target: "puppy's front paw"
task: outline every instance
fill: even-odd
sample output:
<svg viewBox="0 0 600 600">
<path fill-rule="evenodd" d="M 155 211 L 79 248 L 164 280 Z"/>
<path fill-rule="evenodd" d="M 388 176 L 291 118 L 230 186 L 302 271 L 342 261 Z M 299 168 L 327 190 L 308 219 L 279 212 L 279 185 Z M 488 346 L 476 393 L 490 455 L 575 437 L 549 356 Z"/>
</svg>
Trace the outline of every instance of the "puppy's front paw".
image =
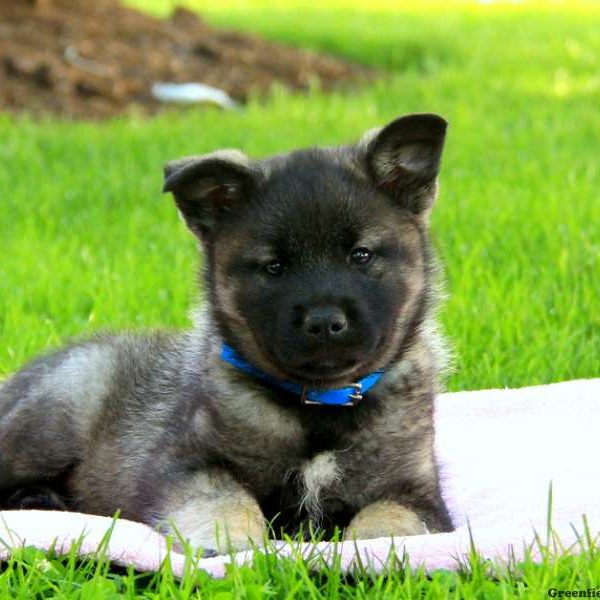
<svg viewBox="0 0 600 600">
<path fill-rule="evenodd" d="M 251 504 L 236 507 L 231 510 L 226 509 L 215 519 L 215 548 L 220 552 L 226 552 L 232 550 L 244 550 L 256 544 L 262 545 L 267 534 L 266 521 L 258 505 Z"/>
<path fill-rule="evenodd" d="M 365 539 L 371 539 L 381 537 L 400 537 L 425 534 L 429 531 L 414 511 L 400 504 L 390 501 L 381 501 L 369 505 L 362 509 L 352 520 L 344 532 L 344 540 Z"/>
<path fill-rule="evenodd" d="M 208 551 L 212 550 L 219 554 L 247 549 L 255 544 L 262 544 L 267 534 L 266 521 L 258 504 L 249 494 L 240 492 L 220 497 L 216 495 L 211 503 L 206 497 L 188 501 L 168 511 L 166 518 L 162 520 L 162 528 L 178 538 L 184 540 L 194 548 L 201 548 Z"/>
</svg>

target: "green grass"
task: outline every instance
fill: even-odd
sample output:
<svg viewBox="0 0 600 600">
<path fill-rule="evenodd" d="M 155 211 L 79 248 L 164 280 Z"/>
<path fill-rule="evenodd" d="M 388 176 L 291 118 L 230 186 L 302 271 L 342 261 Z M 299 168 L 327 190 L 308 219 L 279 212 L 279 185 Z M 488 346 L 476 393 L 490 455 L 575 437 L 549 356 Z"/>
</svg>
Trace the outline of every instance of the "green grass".
<svg viewBox="0 0 600 600">
<path fill-rule="evenodd" d="M 228 567 L 225 578 L 219 580 L 196 568 L 197 560 L 189 552 L 182 579 L 175 578 L 167 557 L 160 572 L 152 574 L 138 573 L 131 568 L 117 568 L 107 560 L 104 544 L 91 558 L 79 558 L 76 552 L 78 541 L 65 556 L 58 557 L 54 552 L 45 553 L 31 547 L 15 551 L 0 573 L 0 598 L 66 598 L 70 599 L 125 598 L 212 598 L 222 600 L 233 598 L 256 599 L 271 598 L 350 599 L 417 598 L 421 599 L 472 598 L 520 598 L 529 599 L 547 597 L 549 589 L 568 590 L 598 589 L 600 580 L 600 548 L 586 528 L 581 540 L 581 553 L 575 554 L 561 548 L 560 540 L 553 535 L 541 534 L 520 562 L 511 557 L 504 564 L 494 563 L 479 556 L 474 549 L 457 563 L 456 571 L 440 569 L 428 574 L 422 568 L 414 569 L 407 558 L 389 557 L 381 573 L 377 574 L 368 562 L 358 562 L 349 573 L 343 573 L 340 567 L 340 555 L 336 552 L 327 566 L 317 552 L 307 560 L 302 560 L 299 553 L 289 558 L 281 558 L 274 549 L 264 553 L 255 553 L 250 561 L 242 565 Z"/>
<path fill-rule="evenodd" d="M 385 69 L 389 75 L 371 87 L 348 94 L 293 96 L 276 89 L 268 102 L 255 101 L 237 114 L 205 110 L 170 112 L 149 121 L 135 115 L 103 124 L 46 122 L 0 116 L 0 377 L 41 351 L 99 329 L 186 326 L 188 310 L 195 300 L 195 244 L 178 220 L 169 198 L 160 195 L 162 163 L 171 157 L 235 146 L 257 156 L 309 144 L 337 143 L 357 138 L 364 130 L 409 111 L 438 111 L 451 122 L 442 176 L 442 192 L 432 221 L 435 241 L 446 267 L 448 299 L 442 313 L 443 325 L 457 353 L 456 370 L 449 380 L 450 390 L 518 386 L 600 375 L 600 170 L 598 158 L 600 133 L 600 12 L 597 5 L 574 1 L 553 12 L 539 3 L 515 7 L 475 7 L 467 2 L 397 10 L 386 0 L 346 5 L 340 1 L 279 3 L 196 0 L 211 21 L 252 30 L 273 38 L 337 53 Z M 248 597 L 284 596 L 296 589 L 307 597 L 415 595 L 420 588 L 433 597 L 472 595 L 538 597 L 547 581 L 600 584 L 600 562 L 593 551 L 578 559 L 564 557 L 545 566 L 527 565 L 528 576 L 477 580 L 476 570 L 462 576 L 445 573 L 432 578 L 397 574 L 383 581 L 363 578 L 347 586 L 335 571 L 319 578 L 308 577 L 299 564 L 266 560 L 261 568 L 232 572 L 225 583 L 202 583 L 221 598 L 249 584 Z M 155 594 L 163 581 L 136 587 L 134 575 L 97 577 L 95 566 L 51 584 L 30 565 L 24 572 L 18 561 L 0 576 L 0 592 L 13 584 L 23 597 L 29 576 L 47 591 L 82 593 L 98 584 L 106 595 L 144 590 Z M 169 0 L 130 0 L 160 13 L 170 8 Z"/>
</svg>

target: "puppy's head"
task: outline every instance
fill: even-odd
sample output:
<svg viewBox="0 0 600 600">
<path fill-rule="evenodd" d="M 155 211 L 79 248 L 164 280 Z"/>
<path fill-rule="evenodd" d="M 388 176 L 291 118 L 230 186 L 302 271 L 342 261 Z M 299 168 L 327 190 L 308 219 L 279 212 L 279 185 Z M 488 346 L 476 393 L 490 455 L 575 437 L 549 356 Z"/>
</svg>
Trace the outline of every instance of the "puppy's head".
<svg viewBox="0 0 600 600">
<path fill-rule="evenodd" d="M 379 130 L 368 132 L 356 145 L 302 150 L 254 161 L 237 151 L 226 151 L 174 161 L 165 167 L 165 191 L 173 192 L 177 206 L 192 232 L 200 239 L 206 254 L 206 281 L 214 311 L 226 340 L 254 365 L 275 376 L 305 384 L 332 387 L 346 384 L 397 359 L 422 319 L 426 308 L 429 271 L 427 217 L 436 195 L 438 173 L 447 124 L 441 117 L 429 113 L 401 117 Z"/>
</svg>

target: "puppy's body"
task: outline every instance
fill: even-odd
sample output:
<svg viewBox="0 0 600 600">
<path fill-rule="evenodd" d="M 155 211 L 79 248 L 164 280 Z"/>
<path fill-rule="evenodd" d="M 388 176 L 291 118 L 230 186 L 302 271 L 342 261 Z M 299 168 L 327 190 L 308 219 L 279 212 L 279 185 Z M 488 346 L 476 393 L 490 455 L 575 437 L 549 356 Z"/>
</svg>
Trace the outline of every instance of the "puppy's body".
<svg viewBox="0 0 600 600">
<path fill-rule="evenodd" d="M 427 238 L 426 216 L 435 195 L 435 180 L 445 125 L 439 118 L 426 115 L 403 118 L 352 147 L 299 152 L 253 163 L 240 154 L 224 153 L 182 161 L 167 168 L 167 184 L 190 228 L 200 237 L 207 254 L 206 279 L 210 300 L 198 314 L 193 331 L 177 335 L 99 337 L 30 364 L 0 387 L 0 495 L 31 485 L 60 483 L 72 509 L 112 516 L 119 509 L 124 517 L 154 524 L 172 524 L 196 546 L 221 547 L 225 537 L 237 547 L 262 537 L 267 519 L 291 533 L 307 520 L 328 530 L 348 526 L 348 536 L 405 535 L 452 528 L 441 497 L 433 450 L 433 402 L 440 365 L 431 316 L 432 267 Z M 304 405 L 296 394 L 276 385 L 278 379 L 326 389 L 343 387 L 379 368 L 386 373 L 357 406 Z M 242 371 L 221 359 L 222 342 L 232 345 L 255 367 L 271 376 L 267 382 Z"/>
</svg>

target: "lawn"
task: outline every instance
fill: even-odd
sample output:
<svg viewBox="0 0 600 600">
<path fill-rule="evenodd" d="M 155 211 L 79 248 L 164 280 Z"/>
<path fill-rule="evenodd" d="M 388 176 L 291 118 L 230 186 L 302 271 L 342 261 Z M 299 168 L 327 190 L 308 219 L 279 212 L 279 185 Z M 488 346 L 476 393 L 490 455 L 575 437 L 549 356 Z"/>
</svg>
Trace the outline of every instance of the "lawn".
<svg viewBox="0 0 600 600">
<path fill-rule="evenodd" d="M 411 110 L 443 113 L 451 124 L 441 180 L 441 195 L 432 220 L 435 242 L 445 266 L 447 298 L 440 316 L 456 353 L 455 368 L 447 384 L 451 390 L 526 385 L 600 375 L 600 34 L 600 5 L 578 1 L 550 6 L 540 3 L 425 2 L 416 10 L 407 3 L 382 0 L 290 2 L 194 0 L 208 20 L 221 25 L 252 30 L 269 37 L 332 52 L 384 69 L 387 75 L 369 88 L 347 93 L 292 96 L 277 88 L 267 102 L 256 100 L 238 114 L 212 110 L 169 112 L 149 121 L 136 114 L 103 124 L 46 122 L 0 115 L 0 250 L 0 378 L 36 354 L 70 338 L 101 329 L 187 326 L 188 310 L 195 301 L 195 244 L 177 217 L 170 199 L 161 195 L 161 165 L 169 158 L 226 147 L 240 147 L 256 157 L 307 144 L 339 143 L 357 138 L 365 130 Z M 526 563 L 515 572 L 490 579 L 481 564 L 459 575 L 442 572 L 429 579 L 400 571 L 387 578 L 360 577 L 351 582 L 341 581 L 337 571 L 313 578 L 297 563 L 264 558 L 255 570 L 234 570 L 225 582 L 203 580 L 202 592 L 224 598 L 247 589 L 247 597 L 353 597 L 477 595 L 484 597 L 540 597 L 552 583 L 570 588 L 600 585 L 600 557 L 591 550 L 578 559 L 564 557 L 541 566 Z M 167 576 L 137 580 L 133 574 L 107 574 L 106 567 L 57 561 L 44 571 L 36 553 L 30 553 L 0 574 L 0 598 L 34 593 L 67 597 L 146 593 L 186 596 Z M 133 4 L 164 14 L 173 3 L 166 0 L 129 0 Z"/>
</svg>

